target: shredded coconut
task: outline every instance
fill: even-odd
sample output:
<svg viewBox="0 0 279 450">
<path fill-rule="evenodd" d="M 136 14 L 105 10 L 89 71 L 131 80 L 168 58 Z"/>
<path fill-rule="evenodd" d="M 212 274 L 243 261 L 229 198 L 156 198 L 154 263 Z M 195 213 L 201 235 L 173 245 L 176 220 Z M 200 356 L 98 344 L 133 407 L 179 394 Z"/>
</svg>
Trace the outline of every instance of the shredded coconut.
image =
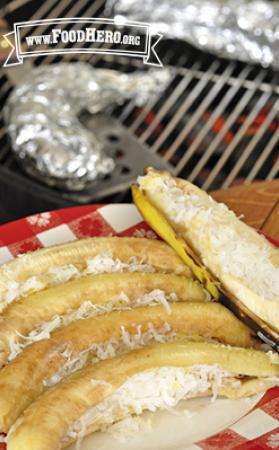
<svg viewBox="0 0 279 450">
<path fill-rule="evenodd" d="M 25 346 L 24 344 L 16 342 L 15 341 L 8 338 L 9 346 L 9 353 L 8 358 L 7 358 L 9 362 L 15 358 L 21 352 Z"/>
<path fill-rule="evenodd" d="M 51 275 L 52 284 L 60 284 L 68 281 L 72 279 L 76 278 L 81 275 L 79 269 L 72 264 L 68 264 L 70 265 L 66 265 L 58 267 L 49 268 L 48 270 L 48 274 Z"/>
<path fill-rule="evenodd" d="M 10 352 L 8 358 L 9 361 L 13 360 L 24 348 L 33 343 L 45 339 L 49 339 L 52 332 L 56 329 L 62 326 L 66 326 L 75 321 L 90 318 L 102 314 L 111 312 L 113 310 L 122 310 L 140 306 L 162 304 L 165 308 L 168 314 L 171 314 L 171 308 L 168 301 L 177 302 L 177 297 L 175 293 L 171 293 L 170 295 L 166 295 L 164 291 L 156 289 L 133 301 L 131 301 L 126 294 L 122 292 L 105 305 L 101 305 L 95 304 L 90 301 L 84 301 L 77 310 L 73 310 L 62 316 L 55 315 L 50 321 L 41 323 L 36 329 L 31 331 L 27 336 L 23 336 L 18 332 L 16 332 L 17 336 L 24 342 L 16 342 L 12 340 L 9 341 Z"/>
<path fill-rule="evenodd" d="M 155 268 L 136 257 L 131 257 L 127 262 L 123 262 L 119 259 L 113 257 L 111 252 L 104 252 L 94 257 L 86 260 L 86 267 L 82 270 L 78 269 L 75 265 L 71 264 L 49 268 L 46 275 L 43 275 L 39 278 L 34 276 L 22 282 L 18 281 L 11 281 L 5 295 L 5 301 L 9 304 L 18 298 L 34 292 L 40 291 L 46 287 L 64 283 L 73 279 L 79 278 L 88 274 L 97 274 L 115 272 L 155 272 Z"/>
<path fill-rule="evenodd" d="M 74 310 L 62 316 L 60 316 L 60 320 L 61 322 L 60 326 L 66 326 L 73 322 L 77 320 L 81 320 L 89 318 L 91 318 L 97 315 L 106 313 L 111 311 L 113 306 L 114 305 L 109 304 L 103 305 L 94 304 L 90 301 L 84 301 L 77 310 Z"/>
<path fill-rule="evenodd" d="M 171 329 L 170 325 L 166 322 L 161 328 L 156 329 L 151 322 L 148 325 L 148 330 L 144 332 L 141 331 L 141 325 L 136 326 L 135 330 L 135 334 L 131 334 L 123 327 L 121 327 L 121 335 L 119 339 L 113 338 L 111 340 L 101 344 L 93 344 L 87 349 L 81 352 L 77 355 L 68 354 L 65 356 L 66 362 L 60 369 L 47 380 L 44 381 L 44 385 L 48 387 L 55 385 L 65 377 L 84 367 L 88 363 L 93 363 L 113 357 L 117 355 L 122 354 L 130 350 L 139 348 L 152 342 L 167 342 L 175 338 L 175 334 Z"/>
<path fill-rule="evenodd" d="M 149 305 L 153 303 L 156 304 L 158 303 L 163 304 L 161 305 L 165 307 L 167 313 L 171 315 L 171 308 L 168 302 L 168 300 L 175 302 L 178 300 L 176 295 L 175 293 L 171 293 L 168 297 L 168 299 L 165 293 L 165 292 L 159 289 L 154 289 L 156 290 L 153 290 L 149 293 L 144 295 L 143 297 L 139 299 L 134 302 L 133 306 L 138 306 Z"/>
<path fill-rule="evenodd" d="M 234 213 L 225 205 L 211 200 L 209 205 L 196 194 L 190 193 L 186 194 L 183 190 L 177 187 L 175 181 L 170 178 L 153 177 L 152 185 L 148 185 L 148 191 L 154 194 L 154 200 L 160 209 L 160 204 L 164 204 L 173 221 L 178 224 L 184 223 L 186 228 L 185 236 L 193 242 L 205 265 L 211 267 L 216 276 L 220 278 L 221 274 L 228 274 L 241 279 L 246 286 L 252 289 L 261 297 L 266 297 L 270 300 L 279 301 L 279 268 L 271 263 L 272 251 L 269 243 L 255 232 L 254 239 L 251 239 L 251 231 L 243 226 L 240 233 L 239 222 Z M 144 190 L 145 178 L 140 176 L 139 183 Z M 203 253 L 206 247 L 210 248 L 207 258 Z M 261 246 L 261 251 L 259 251 L 259 241 Z M 234 228 L 231 223 L 236 224 Z"/>
<path fill-rule="evenodd" d="M 42 289 L 44 288 L 44 284 L 40 281 L 34 276 L 28 279 L 22 284 L 21 289 L 24 295 L 28 292 L 33 292 L 37 290 Z"/>
<path fill-rule="evenodd" d="M 35 292 L 44 288 L 45 284 L 40 281 L 34 276 L 30 278 L 23 282 L 18 282 L 16 281 L 10 282 L 6 293 L 5 300 L 8 304 L 12 303 L 15 299 L 21 296 L 23 296 L 30 293 Z"/>
<path fill-rule="evenodd" d="M 14 281 L 9 283 L 9 286 L 6 293 L 5 300 L 7 303 L 8 304 L 12 303 L 19 295 L 20 285 L 18 282 Z"/>
<path fill-rule="evenodd" d="M 9 343 L 10 353 L 9 351 L 8 361 L 15 359 L 18 354 L 27 346 L 37 341 L 45 339 L 49 339 L 52 331 L 56 329 L 61 325 L 61 321 L 60 317 L 56 316 L 49 322 L 43 324 L 38 330 L 34 330 L 30 332 L 28 336 L 25 336 L 16 331 L 16 335 L 24 341 L 22 343 L 16 342 L 10 339 Z"/>
<path fill-rule="evenodd" d="M 145 410 L 153 412 L 159 409 L 172 409 L 182 400 L 190 396 L 213 391 L 213 398 L 217 397 L 220 387 L 229 384 L 235 386 L 239 385 L 240 381 L 235 378 L 234 374 L 223 369 L 217 365 L 208 366 L 206 365 L 195 365 L 189 368 L 165 367 L 144 371 L 131 377 L 119 388 L 115 392 L 100 403 L 91 408 L 76 421 L 73 424 L 68 431 L 66 438 L 70 436 L 74 438 L 78 438 L 85 435 L 86 430 L 89 426 L 101 423 L 103 429 L 113 424 L 119 416 L 124 417 L 133 414 L 139 415 Z"/>
<path fill-rule="evenodd" d="M 87 260 L 87 266 L 86 273 L 93 274 L 99 273 L 126 272 L 155 272 L 155 269 L 151 266 L 138 259 L 137 257 L 131 257 L 127 263 L 123 262 L 117 258 L 113 259 L 112 253 L 108 251 Z"/>
</svg>

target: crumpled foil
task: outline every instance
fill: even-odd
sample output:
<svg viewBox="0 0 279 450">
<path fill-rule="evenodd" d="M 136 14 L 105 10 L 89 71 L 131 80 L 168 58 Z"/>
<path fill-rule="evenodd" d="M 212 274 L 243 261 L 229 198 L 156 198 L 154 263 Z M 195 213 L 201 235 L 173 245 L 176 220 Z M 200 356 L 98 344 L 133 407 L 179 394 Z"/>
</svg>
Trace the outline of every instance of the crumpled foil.
<svg viewBox="0 0 279 450">
<path fill-rule="evenodd" d="M 127 99 L 133 99 L 139 105 L 144 104 L 151 96 L 159 94 L 166 86 L 170 79 L 170 71 L 166 69 L 152 70 L 145 72 L 138 71 L 130 74 L 123 74 L 119 72 L 105 69 L 97 69 L 85 63 L 62 63 L 42 66 L 31 71 L 23 82 L 14 89 L 7 102 L 4 113 L 13 149 L 27 172 L 41 181 L 53 186 L 74 191 L 81 190 L 94 181 L 113 171 L 115 164 L 112 158 L 106 156 L 104 149 L 106 143 L 100 142 L 91 130 L 86 129 L 79 119 L 79 115 L 82 111 L 86 110 L 93 114 L 106 111 L 116 105 L 122 103 Z"/>
<path fill-rule="evenodd" d="M 137 0 L 107 0 L 107 13 L 126 17 L 127 19 L 152 23 L 152 31 L 161 33 L 165 36 L 182 39 L 202 50 L 212 52 L 222 57 L 241 60 L 246 62 L 259 63 L 265 67 L 270 66 L 279 69 L 279 2 L 272 2 L 265 0 L 157 0 L 150 0 L 144 3 Z"/>
</svg>

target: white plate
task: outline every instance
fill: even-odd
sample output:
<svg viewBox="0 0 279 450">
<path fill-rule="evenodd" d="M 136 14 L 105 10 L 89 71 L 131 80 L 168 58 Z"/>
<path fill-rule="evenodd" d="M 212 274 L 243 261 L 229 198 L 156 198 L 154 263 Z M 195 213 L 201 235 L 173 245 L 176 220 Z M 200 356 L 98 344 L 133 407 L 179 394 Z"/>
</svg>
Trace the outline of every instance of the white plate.
<svg viewBox="0 0 279 450">
<path fill-rule="evenodd" d="M 139 429 L 133 434 L 127 436 L 123 443 L 123 437 L 121 431 L 103 432 L 95 433 L 85 438 L 81 443 L 80 450 L 160 450 L 193 450 L 201 447 L 193 446 L 193 444 L 219 432 L 231 426 L 251 410 L 262 396 L 258 395 L 252 398 L 237 400 L 218 399 L 212 402 L 210 398 L 188 400 L 180 403 L 176 409 L 177 415 L 173 412 L 161 411 L 154 413 L 144 413 L 139 421 L 135 419 Z M 67 449 L 75 450 L 75 443 Z M 125 429 L 125 421 L 120 429 Z M 223 448 L 219 446 L 215 448 Z"/>
</svg>

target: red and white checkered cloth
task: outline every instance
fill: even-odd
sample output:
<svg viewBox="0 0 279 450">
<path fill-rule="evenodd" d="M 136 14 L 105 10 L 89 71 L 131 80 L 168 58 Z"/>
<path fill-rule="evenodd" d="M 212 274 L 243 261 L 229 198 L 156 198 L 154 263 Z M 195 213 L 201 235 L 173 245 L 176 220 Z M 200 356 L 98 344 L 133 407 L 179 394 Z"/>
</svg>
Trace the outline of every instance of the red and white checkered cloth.
<svg viewBox="0 0 279 450">
<path fill-rule="evenodd" d="M 121 204 L 121 214 L 119 205 L 92 205 L 70 208 L 38 214 L 7 224 L 0 226 L 0 264 L 10 260 L 16 255 L 41 248 L 79 238 L 91 236 L 106 236 L 111 235 L 145 237 L 155 238 L 156 236 L 144 222 L 134 206 Z M 270 450 L 279 449 L 279 387 L 268 390 L 253 410 L 227 429 L 206 439 L 189 446 L 184 450 L 217 450 L 221 449 L 230 450 Z M 5 450 L 5 444 L 0 444 L 0 450 Z"/>
</svg>

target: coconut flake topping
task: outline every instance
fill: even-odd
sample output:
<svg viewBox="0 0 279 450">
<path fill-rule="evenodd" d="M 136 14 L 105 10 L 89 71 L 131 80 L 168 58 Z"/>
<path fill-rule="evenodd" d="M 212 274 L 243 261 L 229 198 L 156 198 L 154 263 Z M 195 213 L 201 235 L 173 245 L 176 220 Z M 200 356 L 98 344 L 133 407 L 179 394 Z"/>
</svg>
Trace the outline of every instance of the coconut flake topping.
<svg viewBox="0 0 279 450">
<path fill-rule="evenodd" d="M 127 263 L 122 261 L 117 258 L 113 258 L 111 252 L 108 251 L 87 260 L 87 267 L 86 272 L 91 274 L 96 273 L 127 272 L 155 272 L 155 269 L 151 266 L 141 261 L 136 257 L 131 257 Z"/>
<path fill-rule="evenodd" d="M 163 367 L 142 372 L 131 377 L 118 389 L 99 404 L 91 408 L 76 421 L 69 429 L 66 437 L 78 438 L 80 442 L 85 433 L 87 428 L 95 424 L 101 424 L 103 429 L 111 425 L 120 417 L 129 417 L 132 413 L 139 415 L 145 410 L 153 412 L 159 409 L 169 410 L 173 408 L 182 400 L 193 395 L 213 391 L 213 398 L 217 397 L 219 388 L 227 384 L 236 386 L 240 384 L 240 381 L 234 378 L 234 374 L 223 369 L 217 365 L 208 366 L 206 365 L 195 365 L 189 368 L 167 367 Z"/>
<path fill-rule="evenodd" d="M 194 193 L 186 193 L 176 185 L 175 181 L 171 178 L 153 177 L 150 184 L 147 177 L 139 177 L 139 183 L 143 190 L 148 182 L 148 193 L 154 194 L 153 200 L 158 207 L 163 204 L 167 212 L 175 223 L 185 225 L 185 238 L 193 242 L 205 265 L 211 267 L 216 276 L 220 278 L 221 274 L 228 274 L 241 279 L 246 286 L 255 291 L 260 296 L 275 301 L 279 301 L 279 268 L 272 263 L 272 249 L 269 243 L 255 231 L 251 239 L 251 228 L 242 227 L 234 213 L 224 204 L 215 202 L 211 197 L 208 202 Z M 208 248 L 207 257 L 204 253 L 204 248 Z M 259 243 L 261 248 L 259 252 Z"/>
<path fill-rule="evenodd" d="M 132 301 L 128 297 L 124 292 L 122 292 L 108 303 L 104 305 L 95 304 L 90 301 L 83 302 L 77 310 L 73 310 L 62 316 L 55 315 L 50 321 L 44 322 L 26 336 L 21 335 L 19 332 L 16 333 L 22 342 L 18 342 L 14 340 L 10 339 L 9 343 L 10 351 L 8 358 L 8 362 L 12 360 L 26 347 L 35 342 L 45 339 L 49 339 L 52 332 L 57 329 L 63 326 L 66 326 L 75 321 L 94 317 L 98 315 L 108 313 L 114 310 L 121 310 L 148 305 L 153 306 L 161 303 L 165 308 L 167 313 L 171 315 L 171 308 L 168 301 L 174 302 L 177 301 L 177 297 L 175 293 L 170 293 L 170 295 L 166 295 L 165 292 L 159 289 L 155 289 L 141 297 Z"/>
<path fill-rule="evenodd" d="M 86 260 L 86 267 L 82 270 L 72 264 L 71 264 L 49 268 L 46 274 L 36 277 L 34 276 L 24 281 L 12 281 L 10 282 L 5 295 L 5 301 L 9 304 L 18 298 L 22 297 L 41 290 L 49 286 L 52 286 L 64 283 L 73 279 L 79 278 L 89 274 L 96 274 L 116 272 L 147 272 L 151 273 L 155 272 L 155 268 L 136 257 L 131 257 L 127 262 L 123 262 L 119 259 L 113 257 L 111 252 L 107 251 L 97 255 L 94 257 Z"/>
<path fill-rule="evenodd" d="M 107 359 L 134 349 L 140 348 L 152 342 L 168 342 L 174 339 L 176 334 L 171 329 L 170 325 L 166 323 L 161 327 L 157 329 L 154 327 L 152 323 L 149 323 L 147 331 L 142 332 L 141 324 L 137 326 L 134 334 L 130 334 L 125 327 L 121 327 L 121 337 L 117 339 L 113 338 L 105 343 L 91 345 L 89 348 L 78 354 L 73 354 L 66 352 L 62 355 L 65 357 L 66 361 L 62 368 L 60 369 L 48 379 L 44 381 L 44 385 L 48 387 L 55 385 L 65 377 L 84 367 L 87 363 L 95 363 L 101 360 Z"/>
</svg>

